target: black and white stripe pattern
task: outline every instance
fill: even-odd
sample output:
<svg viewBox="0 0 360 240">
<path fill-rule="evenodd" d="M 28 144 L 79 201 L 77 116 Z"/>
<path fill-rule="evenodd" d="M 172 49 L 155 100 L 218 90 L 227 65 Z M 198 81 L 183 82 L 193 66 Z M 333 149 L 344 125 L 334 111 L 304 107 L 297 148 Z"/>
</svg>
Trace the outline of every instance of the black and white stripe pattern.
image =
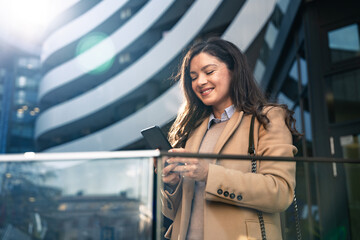
<svg viewBox="0 0 360 240">
<path fill-rule="evenodd" d="M 136 1 L 105 0 L 100 2 L 50 35 L 45 41 L 42 59 L 45 71 L 39 90 L 39 101 L 43 108 L 42 114 L 37 118 L 35 137 L 41 150 L 52 152 L 110 150 L 121 149 L 141 138 L 140 130 L 151 125 L 165 125 L 174 118 L 182 101 L 179 87 L 168 79 L 177 69 L 179 60 L 187 47 L 198 37 L 213 32 L 235 43 L 245 52 L 269 20 L 276 6 L 275 0 L 257 0 L 233 2 L 229 1 L 213 0 L 182 1 L 166 0 L 139 1 L 139 5 L 130 5 Z M 78 56 L 74 55 L 75 46 L 89 34 L 94 33 L 94 29 L 105 34 L 106 38 Z M 92 70 L 110 59 L 113 59 L 112 65 L 104 72 L 93 74 Z M 90 67 L 84 69 L 79 62 L 91 59 Z M 108 55 L 104 54 L 108 43 L 114 48 Z M 125 19 L 119 20 L 122 11 Z M 107 4 L 112 5 L 112 9 L 106 9 Z M 103 13 L 94 20 L 94 15 Z M 115 15 L 119 16 L 118 20 L 114 20 Z M 113 20 L 117 28 L 112 25 Z"/>
</svg>

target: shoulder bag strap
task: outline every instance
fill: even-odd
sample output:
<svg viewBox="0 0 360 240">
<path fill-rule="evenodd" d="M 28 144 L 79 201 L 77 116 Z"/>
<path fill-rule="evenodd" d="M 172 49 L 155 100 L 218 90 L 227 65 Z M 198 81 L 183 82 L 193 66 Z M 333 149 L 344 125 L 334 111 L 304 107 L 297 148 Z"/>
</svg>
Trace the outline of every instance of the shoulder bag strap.
<svg viewBox="0 0 360 240">
<path fill-rule="evenodd" d="M 250 127 L 249 136 L 249 144 L 248 151 L 249 155 L 254 156 L 255 156 L 256 151 L 255 153 L 254 138 L 254 127 L 255 115 L 252 115 Z M 258 216 L 261 230 L 262 240 L 266 240 L 266 235 L 265 226 L 262 213 L 261 211 L 258 211 Z M 252 162 L 252 173 L 256 173 L 257 163 L 255 159 L 253 159 Z"/>
<path fill-rule="evenodd" d="M 252 115 L 250 127 L 249 136 L 249 144 L 248 151 L 249 155 L 254 156 L 255 156 L 254 135 L 254 125 L 255 115 Z M 294 197 L 293 201 L 294 207 L 294 212 L 296 224 L 296 226 L 297 240 L 301 240 L 302 238 L 299 218 L 297 201 L 295 193 L 294 192 Z M 263 219 L 262 212 L 258 210 L 259 223 L 260 223 L 262 239 L 266 240 L 266 236 L 264 220 Z M 256 173 L 257 163 L 255 159 L 253 159 L 252 162 L 252 173 Z"/>
</svg>

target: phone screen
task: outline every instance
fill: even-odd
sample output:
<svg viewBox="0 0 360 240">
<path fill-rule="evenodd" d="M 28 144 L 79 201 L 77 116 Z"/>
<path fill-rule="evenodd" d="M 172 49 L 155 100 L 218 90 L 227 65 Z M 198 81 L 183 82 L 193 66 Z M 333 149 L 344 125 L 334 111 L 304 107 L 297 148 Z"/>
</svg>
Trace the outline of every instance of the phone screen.
<svg viewBox="0 0 360 240">
<path fill-rule="evenodd" d="M 156 126 L 152 126 L 141 131 L 141 133 L 145 139 L 148 145 L 151 149 L 159 149 L 163 151 L 166 151 L 172 148 L 171 144 L 170 144 L 160 128 L 161 127 Z"/>
</svg>

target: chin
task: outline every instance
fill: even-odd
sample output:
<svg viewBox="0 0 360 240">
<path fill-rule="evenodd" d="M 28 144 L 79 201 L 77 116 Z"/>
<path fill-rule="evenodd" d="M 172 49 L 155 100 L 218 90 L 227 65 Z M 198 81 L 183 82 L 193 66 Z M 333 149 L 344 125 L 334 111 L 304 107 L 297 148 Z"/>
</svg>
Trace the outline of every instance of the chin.
<svg viewBox="0 0 360 240">
<path fill-rule="evenodd" d="M 202 101 L 203 104 L 207 106 L 213 106 L 213 104 L 211 102 L 207 101 Z"/>
</svg>

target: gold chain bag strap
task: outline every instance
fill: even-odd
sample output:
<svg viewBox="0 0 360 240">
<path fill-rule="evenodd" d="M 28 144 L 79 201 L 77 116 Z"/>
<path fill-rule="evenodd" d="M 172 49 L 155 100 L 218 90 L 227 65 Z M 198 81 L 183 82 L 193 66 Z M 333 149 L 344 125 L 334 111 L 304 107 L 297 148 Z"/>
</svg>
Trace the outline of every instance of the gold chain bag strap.
<svg viewBox="0 0 360 240">
<path fill-rule="evenodd" d="M 254 156 L 255 156 L 254 135 L 254 125 L 255 115 L 252 115 L 250 127 L 249 136 L 249 144 L 248 151 L 249 155 Z M 294 212 L 296 224 L 296 226 L 297 240 L 301 240 L 302 239 L 301 234 L 299 216 L 298 211 L 298 207 L 295 192 L 294 194 L 294 198 L 293 202 L 294 206 Z M 264 221 L 263 216 L 261 211 L 258 211 L 258 215 L 261 231 L 261 235 L 263 240 L 266 240 L 266 234 Z M 255 159 L 253 159 L 252 162 L 252 173 L 256 173 L 257 163 Z"/>
</svg>

